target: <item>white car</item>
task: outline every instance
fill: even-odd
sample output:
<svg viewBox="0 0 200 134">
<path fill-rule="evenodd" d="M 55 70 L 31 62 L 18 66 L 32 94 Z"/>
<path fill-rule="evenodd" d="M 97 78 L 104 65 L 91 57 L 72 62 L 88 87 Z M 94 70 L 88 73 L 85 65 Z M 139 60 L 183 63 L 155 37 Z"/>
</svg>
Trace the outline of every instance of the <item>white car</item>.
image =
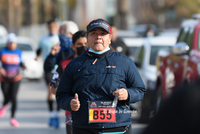
<svg viewBox="0 0 200 134">
<path fill-rule="evenodd" d="M 147 92 L 142 102 L 142 106 L 141 117 L 142 118 L 146 119 L 149 118 L 150 114 L 152 111 L 154 106 L 153 102 L 156 94 L 155 94 L 154 90 L 156 85 L 155 86 L 157 68 L 156 67 L 156 57 L 159 50 L 162 50 L 171 51 L 172 46 L 175 45 L 177 37 L 175 36 L 154 36 L 156 37 L 144 38 L 144 40 L 143 44 L 141 47 L 138 54 L 137 55 L 137 60 L 135 63 L 141 76 L 144 83 L 146 87 Z"/>
<path fill-rule="evenodd" d="M 22 62 L 26 65 L 27 69 L 28 70 L 23 70 L 22 73 L 23 78 L 32 79 L 40 79 L 43 75 L 43 61 L 44 60 L 40 59 L 37 61 L 35 61 L 36 53 L 35 49 L 34 47 L 36 46 L 34 40 L 30 38 L 26 37 L 19 36 L 17 41 L 18 43 L 17 47 L 22 50 Z"/>
<path fill-rule="evenodd" d="M 179 32 L 179 28 L 172 28 L 170 29 L 162 29 L 164 30 L 160 31 L 159 36 L 174 36 L 178 37 Z"/>
<path fill-rule="evenodd" d="M 7 36 L 8 32 L 6 28 L 4 28 L 6 27 L 0 24 L 0 39 L 5 38 Z"/>
<path fill-rule="evenodd" d="M 44 60 L 40 59 L 37 61 L 34 60 L 36 56 L 36 52 L 34 47 L 36 46 L 34 40 L 28 37 L 26 37 L 18 36 L 17 44 L 17 48 L 21 49 L 22 51 L 22 61 L 25 65 L 27 68 L 27 70 L 21 69 L 20 70 L 23 77 L 23 78 L 32 79 L 40 79 L 43 75 L 43 61 Z M 5 47 L 6 43 L 6 39 L 3 39 L 5 40 L 1 42 L 0 48 Z"/>
<path fill-rule="evenodd" d="M 144 40 L 143 38 L 122 38 L 122 40 L 126 45 L 128 48 L 130 52 L 130 56 L 129 57 L 134 61 L 136 61 L 137 56 L 140 49 L 143 44 Z"/>
<path fill-rule="evenodd" d="M 145 85 L 148 90 L 154 90 L 155 83 L 156 77 L 156 65 L 155 63 L 157 54 L 159 50 L 165 50 L 170 51 L 173 45 L 175 45 L 177 39 L 176 36 L 170 36 L 172 37 L 166 36 L 155 36 L 157 37 L 146 38 L 145 37 L 144 42 L 137 55 L 137 60 L 136 64 L 138 68 L 138 72 L 139 71 Z"/>
</svg>

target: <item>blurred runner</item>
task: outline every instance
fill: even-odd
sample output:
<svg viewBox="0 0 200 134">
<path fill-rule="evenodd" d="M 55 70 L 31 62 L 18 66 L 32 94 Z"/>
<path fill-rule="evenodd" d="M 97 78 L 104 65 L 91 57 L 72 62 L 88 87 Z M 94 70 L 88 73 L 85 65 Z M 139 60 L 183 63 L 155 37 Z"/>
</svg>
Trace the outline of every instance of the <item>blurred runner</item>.
<svg viewBox="0 0 200 134">
<path fill-rule="evenodd" d="M 38 47 L 36 60 L 38 60 L 40 54 L 43 53 L 43 59 L 45 60 L 47 56 L 48 56 L 50 52 L 52 47 L 56 45 L 59 45 L 60 43 L 58 35 L 58 31 L 59 29 L 57 25 L 55 20 L 53 19 L 47 22 L 49 34 L 42 37 L 41 39 Z M 52 70 L 48 70 L 47 72 L 45 69 L 44 74 L 45 81 L 48 87 L 48 95 L 47 100 L 49 111 L 49 126 L 54 126 L 55 128 L 59 128 L 59 119 L 58 114 L 59 108 L 57 105 L 57 111 L 55 112 L 53 112 L 53 103 L 54 95 L 51 93 L 49 84 L 51 80 L 53 74 Z"/>
<path fill-rule="evenodd" d="M 61 34 L 59 35 L 60 45 L 54 46 L 54 49 L 58 50 L 59 52 L 54 55 L 53 55 L 50 53 L 46 59 L 44 65 L 45 72 L 46 71 L 51 71 L 54 67 L 54 66 L 59 64 L 61 60 L 62 60 L 69 56 L 74 54 L 74 51 L 71 46 L 72 42 L 72 37 L 74 33 L 78 31 L 78 27 L 76 23 L 72 21 L 65 21 L 61 24 L 59 32 Z"/>
<path fill-rule="evenodd" d="M 151 37 L 155 36 L 155 31 L 151 28 L 150 24 L 147 28 L 146 32 L 145 33 L 145 37 Z"/>
<path fill-rule="evenodd" d="M 17 95 L 20 83 L 20 81 L 22 78 L 21 73 L 20 75 L 19 68 L 20 66 L 26 69 L 26 67 L 21 61 L 21 50 L 17 48 L 17 37 L 14 33 L 10 33 L 8 36 L 7 41 L 7 46 L 0 51 L 0 59 L 2 63 L 2 67 L 0 69 L 0 75 L 1 87 L 3 94 L 4 98 L 3 105 L 0 110 L 0 117 L 2 117 L 4 116 L 8 106 L 7 105 L 11 100 L 12 105 L 11 110 L 11 115 L 10 122 L 12 126 L 18 127 L 19 125 L 18 121 L 14 118 L 17 107 Z"/>
<path fill-rule="evenodd" d="M 57 88 L 62 74 L 65 68 L 70 61 L 75 58 L 82 54 L 83 52 L 87 47 L 87 40 L 86 36 L 87 32 L 86 31 L 82 31 L 80 30 L 73 35 L 72 40 L 73 44 L 71 45 L 73 50 L 75 51 L 75 54 L 68 57 L 61 61 L 57 69 L 52 78 L 52 80 L 50 84 L 52 93 L 55 94 L 56 94 Z M 71 112 L 67 111 L 66 110 L 65 116 L 66 114 L 66 130 L 67 134 L 72 134 L 72 125 Z M 52 49 L 51 54 L 54 55 L 55 55 L 57 51 L 54 49 Z"/>
<path fill-rule="evenodd" d="M 110 45 L 119 53 L 124 55 L 128 57 L 130 56 L 130 52 L 128 48 L 124 42 L 123 43 L 122 39 L 118 38 L 117 35 L 117 28 L 114 26 L 112 26 L 112 35 L 111 44 Z"/>
</svg>

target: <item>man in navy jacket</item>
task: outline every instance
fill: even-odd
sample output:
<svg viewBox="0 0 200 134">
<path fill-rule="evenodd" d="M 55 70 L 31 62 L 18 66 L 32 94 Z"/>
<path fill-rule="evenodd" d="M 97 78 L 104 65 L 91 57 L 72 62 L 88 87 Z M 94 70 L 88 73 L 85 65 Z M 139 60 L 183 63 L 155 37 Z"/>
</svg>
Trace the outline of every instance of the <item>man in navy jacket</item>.
<svg viewBox="0 0 200 134">
<path fill-rule="evenodd" d="M 112 50 L 109 45 L 111 42 L 111 28 L 109 24 L 102 19 L 96 19 L 89 23 L 87 27 L 87 36 L 89 48 L 83 54 L 76 58 L 71 61 L 66 67 L 61 78 L 56 94 L 56 99 L 58 104 L 62 109 L 67 110 L 72 112 L 73 126 L 74 134 L 83 133 L 85 134 L 111 132 L 115 133 L 117 132 L 121 133 L 125 133 L 129 125 L 131 125 L 131 116 L 129 103 L 134 103 L 142 100 L 145 92 L 146 92 L 145 86 L 133 61 L 129 58 Z"/>
</svg>

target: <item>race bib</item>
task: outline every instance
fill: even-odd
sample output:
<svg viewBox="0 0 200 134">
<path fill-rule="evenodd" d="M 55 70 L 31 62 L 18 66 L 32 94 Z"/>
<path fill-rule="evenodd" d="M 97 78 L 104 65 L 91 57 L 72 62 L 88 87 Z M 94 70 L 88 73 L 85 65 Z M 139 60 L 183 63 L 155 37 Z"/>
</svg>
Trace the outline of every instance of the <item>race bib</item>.
<svg viewBox="0 0 200 134">
<path fill-rule="evenodd" d="M 115 108 L 117 107 L 113 107 L 113 102 L 111 101 L 91 101 L 88 103 L 89 117 L 89 123 L 106 123 L 115 122 Z"/>
</svg>

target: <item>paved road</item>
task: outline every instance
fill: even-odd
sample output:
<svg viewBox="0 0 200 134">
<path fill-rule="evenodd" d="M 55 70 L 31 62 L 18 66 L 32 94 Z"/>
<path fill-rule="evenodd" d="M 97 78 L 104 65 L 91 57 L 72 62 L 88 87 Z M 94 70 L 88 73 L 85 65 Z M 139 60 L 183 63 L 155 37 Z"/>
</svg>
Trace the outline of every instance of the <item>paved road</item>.
<svg viewBox="0 0 200 134">
<path fill-rule="evenodd" d="M 11 126 L 9 121 L 10 115 L 10 110 L 9 108 L 7 112 L 3 118 L 0 118 L 0 134 L 65 134 L 65 127 L 64 120 L 65 122 L 64 110 L 61 110 L 60 113 L 61 121 L 61 125 L 60 129 L 51 128 L 47 125 L 48 119 L 48 113 L 46 100 L 47 94 L 47 89 L 43 79 L 40 81 L 34 81 L 22 80 L 20 88 L 18 95 L 18 109 L 16 113 L 16 119 L 20 122 L 20 126 L 17 128 Z M 133 120 L 132 128 L 129 132 L 135 134 L 140 134 L 143 129 L 144 129 L 146 125 L 144 124 L 137 124 L 134 119 L 134 118 L 138 118 L 136 114 L 133 114 Z M 0 90 L 0 106 L 2 105 L 2 101 L 3 95 L 2 97 L 2 93 Z"/>
</svg>

